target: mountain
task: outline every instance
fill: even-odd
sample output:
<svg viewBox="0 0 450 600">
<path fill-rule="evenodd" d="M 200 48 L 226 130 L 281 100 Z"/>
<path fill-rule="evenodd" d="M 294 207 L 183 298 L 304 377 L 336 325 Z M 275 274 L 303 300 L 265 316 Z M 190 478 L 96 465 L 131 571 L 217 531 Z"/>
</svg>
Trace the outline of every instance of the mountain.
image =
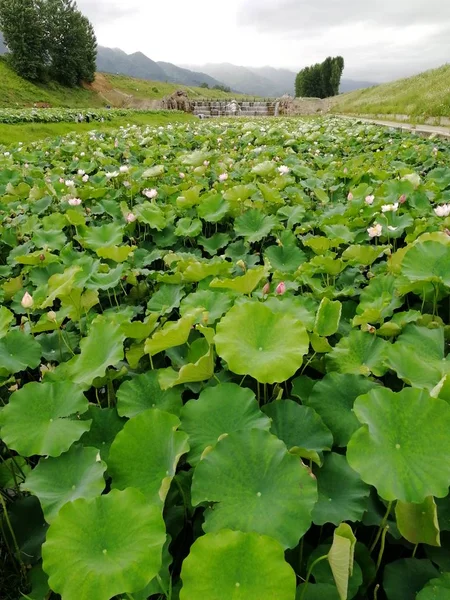
<svg viewBox="0 0 450 600">
<path fill-rule="evenodd" d="M 142 53 L 138 52 L 130 55 L 119 49 L 99 46 L 97 56 L 97 70 L 102 72 L 127 75 L 142 79 L 175 83 L 191 86 L 200 86 L 205 83 L 210 87 L 217 85 L 223 85 L 223 83 L 204 73 L 193 71 L 179 67 L 171 63 L 163 62 L 155 62 Z"/>
<path fill-rule="evenodd" d="M 294 95 L 296 72 L 286 69 L 278 69 L 270 67 L 264 67 L 258 68 L 237 66 L 227 63 L 220 64 L 208 64 L 191 68 L 196 68 L 224 82 L 233 89 L 236 89 L 244 93 L 252 95 L 280 97 L 284 94 Z M 348 79 L 342 79 L 340 93 L 370 87 L 377 84 L 369 82 L 359 81 L 355 81 Z"/>
</svg>

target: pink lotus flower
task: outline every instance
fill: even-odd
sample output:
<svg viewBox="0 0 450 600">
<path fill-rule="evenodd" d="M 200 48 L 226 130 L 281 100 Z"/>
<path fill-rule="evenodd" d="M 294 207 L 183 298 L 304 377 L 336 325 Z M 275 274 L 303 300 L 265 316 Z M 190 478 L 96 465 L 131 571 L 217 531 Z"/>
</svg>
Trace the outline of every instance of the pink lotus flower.
<svg viewBox="0 0 450 600">
<path fill-rule="evenodd" d="M 158 195 L 158 193 L 156 189 L 144 189 L 143 194 L 143 195 L 150 199 L 153 199 L 157 197 Z"/>
<path fill-rule="evenodd" d="M 382 235 L 382 225 L 374 222 L 374 226 L 368 228 L 367 231 L 369 235 L 370 238 L 379 237 Z"/>
<path fill-rule="evenodd" d="M 228 179 L 228 175 L 227 173 L 223 173 L 219 175 L 219 181 L 223 182 L 227 180 Z"/>
<path fill-rule="evenodd" d="M 26 291 L 21 301 L 21 304 L 23 308 L 28 309 L 32 308 L 34 304 L 34 301 L 31 295 L 27 292 Z"/>
<path fill-rule="evenodd" d="M 262 290 L 262 294 L 264 295 L 268 295 L 270 292 L 270 284 L 268 281 L 264 286 Z"/>
<path fill-rule="evenodd" d="M 402 204 L 404 204 L 406 202 L 407 198 L 405 194 L 402 194 L 399 199 L 399 203 Z"/>
<path fill-rule="evenodd" d="M 127 214 L 126 219 L 127 223 L 131 223 L 135 222 L 137 218 L 135 214 L 131 212 Z"/>
<path fill-rule="evenodd" d="M 374 195 L 368 195 L 367 197 L 366 195 L 365 202 L 366 204 L 371 205 L 373 204 L 375 197 Z"/>
<path fill-rule="evenodd" d="M 352 193 L 350 191 L 347 197 L 348 201 L 352 201 L 354 197 Z"/>
<path fill-rule="evenodd" d="M 275 292 L 277 296 L 278 295 L 284 295 L 286 291 L 286 286 L 284 282 L 280 282 L 276 288 Z"/>
<path fill-rule="evenodd" d="M 77 206 L 81 205 L 82 201 L 80 198 L 72 198 L 68 200 L 68 204 L 71 206 Z"/>
</svg>

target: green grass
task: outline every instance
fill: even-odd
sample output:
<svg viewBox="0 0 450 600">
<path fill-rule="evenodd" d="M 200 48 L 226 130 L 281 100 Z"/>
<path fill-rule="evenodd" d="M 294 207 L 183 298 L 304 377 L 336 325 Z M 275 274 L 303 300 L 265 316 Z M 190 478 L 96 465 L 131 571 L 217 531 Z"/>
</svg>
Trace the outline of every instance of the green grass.
<svg viewBox="0 0 450 600">
<path fill-rule="evenodd" d="M 424 72 L 419 75 L 366 89 L 344 94 L 333 100 L 333 111 L 342 113 L 355 114 L 373 114 L 406 115 L 419 118 L 437 117 L 450 117 L 450 63 L 439 68 Z"/>
<path fill-rule="evenodd" d="M 185 122 L 195 119 L 192 115 L 174 111 L 173 113 L 167 114 L 160 113 L 129 116 L 122 118 L 102 123 L 96 122 L 78 124 L 74 123 L 37 123 L 15 124 L 0 124 L 0 144 L 8 145 L 23 142 L 24 144 L 49 137 L 57 137 L 73 132 L 77 132 L 82 133 L 90 130 L 105 131 L 116 129 L 129 123 L 139 125 L 151 125 L 155 126 L 164 125 L 174 122 Z"/>
<path fill-rule="evenodd" d="M 138 99 L 146 100 L 161 99 L 177 90 L 181 89 L 186 90 L 189 96 L 193 99 L 219 99 L 238 98 L 242 99 L 250 97 L 241 94 L 227 93 L 220 90 L 196 87 L 191 87 L 179 84 L 156 81 L 149 81 L 126 76 L 103 73 L 103 75 L 114 89 L 118 89 L 124 93 L 132 95 Z"/>
</svg>

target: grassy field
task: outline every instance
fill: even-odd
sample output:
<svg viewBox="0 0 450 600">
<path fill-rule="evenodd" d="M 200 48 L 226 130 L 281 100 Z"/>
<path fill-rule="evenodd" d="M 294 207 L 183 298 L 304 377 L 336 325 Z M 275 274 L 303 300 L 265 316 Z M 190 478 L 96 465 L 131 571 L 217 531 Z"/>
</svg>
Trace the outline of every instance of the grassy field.
<svg viewBox="0 0 450 600">
<path fill-rule="evenodd" d="M 163 114 L 159 113 L 151 114 L 138 114 L 115 120 L 108 121 L 103 123 L 95 122 L 78 124 L 74 123 L 36 123 L 14 124 L 0 124 L 0 144 L 14 144 L 20 142 L 27 143 L 42 139 L 61 136 L 74 131 L 82 133 L 90 130 L 107 131 L 119 128 L 123 124 L 150 125 L 156 126 L 189 121 L 195 118 L 190 114 L 172 111 L 170 114 Z"/>
<path fill-rule="evenodd" d="M 87 107 L 91 108 L 108 105 L 117 106 L 137 106 L 146 101 L 154 101 L 159 100 L 179 89 L 185 89 L 191 98 L 224 98 L 245 97 L 234 94 L 225 93 L 219 90 L 214 90 L 183 86 L 177 84 L 142 80 L 120 75 L 98 74 L 95 83 L 85 88 L 70 88 L 51 82 L 44 84 L 34 84 L 18 76 L 8 65 L 4 59 L 0 57 L 0 108 L 20 108 L 34 105 L 34 103 L 45 103 L 55 107 Z"/>
<path fill-rule="evenodd" d="M 450 117 L 450 63 L 437 69 L 427 71 L 416 76 L 345 94 L 336 98 L 333 103 L 333 111 L 350 114 L 373 114 L 406 115 L 419 118 L 436 117 Z"/>
</svg>

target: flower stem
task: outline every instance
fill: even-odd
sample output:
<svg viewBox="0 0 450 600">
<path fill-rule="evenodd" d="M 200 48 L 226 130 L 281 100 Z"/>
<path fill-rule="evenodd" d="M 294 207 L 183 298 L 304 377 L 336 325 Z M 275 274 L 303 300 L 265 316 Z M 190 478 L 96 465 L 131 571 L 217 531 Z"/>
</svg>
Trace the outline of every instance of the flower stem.
<svg viewBox="0 0 450 600">
<path fill-rule="evenodd" d="M 392 507 L 392 502 L 389 502 L 387 508 L 386 512 L 380 524 L 380 526 L 375 539 L 373 543 L 370 548 L 370 553 L 372 553 L 376 546 L 381 536 L 384 529 Z"/>
<path fill-rule="evenodd" d="M 307 573 L 303 589 L 301 594 L 299 600 L 303 600 L 304 597 L 307 589 L 310 577 L 315 566 L 320 562 L 328 558 L 328 555 L 323 555 L 315 560 L 310 566 L 307 572 Z"/>
<path fill-rule="evenodd" d="M 2 506 L 5 519 L 7 525 L 10 532 L 17 555 L 17 559 L 19 562 L 22 572 L 24 573 L 26 572 L 26 568 L 23 562 L 21 557 L 20 550 L 15 534 L 10 521 L 5 502 L 1 493 L 0 494 L 0 502 Z"/>
</svg>

